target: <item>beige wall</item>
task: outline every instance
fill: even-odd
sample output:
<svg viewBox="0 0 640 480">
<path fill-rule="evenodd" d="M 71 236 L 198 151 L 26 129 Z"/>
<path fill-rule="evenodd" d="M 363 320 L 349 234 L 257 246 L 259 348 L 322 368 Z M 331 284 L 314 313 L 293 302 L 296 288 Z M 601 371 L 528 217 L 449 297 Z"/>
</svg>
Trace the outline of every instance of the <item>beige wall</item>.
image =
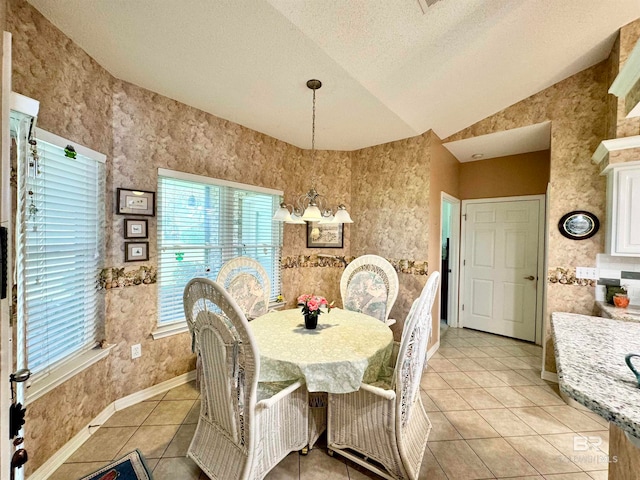
<svg viewBox="0 0 640 480">
<path fill-rule="evenodd" d="M 474 199 L 526 195 L 545 194 L 549 180 L 550 154 L 548 150 L 470 162 L 460 163 L 460 173 L 459 190 L 461 199 Z"/>
</svg>

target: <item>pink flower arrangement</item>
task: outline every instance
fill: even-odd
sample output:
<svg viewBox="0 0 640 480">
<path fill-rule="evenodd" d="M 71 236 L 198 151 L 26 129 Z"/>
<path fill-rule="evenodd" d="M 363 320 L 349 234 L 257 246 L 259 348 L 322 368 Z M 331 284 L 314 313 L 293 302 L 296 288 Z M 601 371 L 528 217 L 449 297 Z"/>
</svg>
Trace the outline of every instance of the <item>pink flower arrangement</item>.
<svg viewBox="0 0 640 480">
<path fill-rule="evenodd" d="M 327 313 L 329 313 L 331 309 L 334 305 L 334 302 L 328 303 L 325 297 L 316 296 L 312 294 L 304 294 L 298 297 L 298 304 L 303 304 L 302 313 L 306 315 L 309 314 L 318 315 L 322 313 L 320 309 L 321 306 L 327 306 Z"/>
</svg>

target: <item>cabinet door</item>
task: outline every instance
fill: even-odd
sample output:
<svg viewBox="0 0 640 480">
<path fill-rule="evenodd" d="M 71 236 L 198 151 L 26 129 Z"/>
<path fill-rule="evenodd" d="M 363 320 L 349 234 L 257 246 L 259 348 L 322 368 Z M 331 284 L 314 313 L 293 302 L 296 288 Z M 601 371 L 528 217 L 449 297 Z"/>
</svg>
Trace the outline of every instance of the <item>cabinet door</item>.
<svg viewBox="0 0 640 480">
<path fill-rule="evenodd" d="M 631 169 L 620 169 L 617 173 L 616 191 L 617 207 L 614 213 L 615 221 L 613 227 L 615 234 L 615 238 L 613 244 L 614 255 L 640 255 L 640 168 L 635 168 Z"/>
</svg>

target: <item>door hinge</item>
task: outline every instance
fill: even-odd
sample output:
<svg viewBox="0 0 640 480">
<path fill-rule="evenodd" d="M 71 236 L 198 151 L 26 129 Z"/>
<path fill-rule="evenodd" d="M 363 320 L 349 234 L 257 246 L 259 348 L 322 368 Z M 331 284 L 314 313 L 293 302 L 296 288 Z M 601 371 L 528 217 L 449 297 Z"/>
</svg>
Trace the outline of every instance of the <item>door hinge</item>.
<svg viewBox="0 0 640 480">
<path fill-rule="evenodd" d="M 467 214 L 465 213 L 462 215 L 465 221 L 467 220 Z"/>
<path fill-rule="evenodd" d="M 463 266 L 466 266 L 466 261 L 467 260 L 463 259 Z"/>
<path fill-rule="evenodd" d="M 462 310 L 463 312 L 465 307 L 463 303 L 462 305 Z"/>
</svg>

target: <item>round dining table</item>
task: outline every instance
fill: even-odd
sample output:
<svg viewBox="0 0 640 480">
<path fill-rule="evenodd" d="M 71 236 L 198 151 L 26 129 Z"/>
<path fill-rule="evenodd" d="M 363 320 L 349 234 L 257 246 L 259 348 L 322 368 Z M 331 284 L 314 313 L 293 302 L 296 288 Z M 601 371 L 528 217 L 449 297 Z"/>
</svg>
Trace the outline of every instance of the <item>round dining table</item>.
<svg viewBox="0 0 640 480">
<path fill-rule="evenodd" d="M 299 308 L 270 312 L 251 321 L 249 325 L 258 346 L 261 364 L 259 382 L 277 382 L 290 381 L 304 378 L 309 392 L 345 393 L 357 391 L 362 383 L 374 382 L 384 366 L 388 365 L 393 347 L 393 336 L 389 327 L 376 318 L 360 313 L 335 308 L 328 312 L 324 312 L 319 316 L 317 328 L 309 330 L 304 327 L 304 318 Z"/>
</svg>

